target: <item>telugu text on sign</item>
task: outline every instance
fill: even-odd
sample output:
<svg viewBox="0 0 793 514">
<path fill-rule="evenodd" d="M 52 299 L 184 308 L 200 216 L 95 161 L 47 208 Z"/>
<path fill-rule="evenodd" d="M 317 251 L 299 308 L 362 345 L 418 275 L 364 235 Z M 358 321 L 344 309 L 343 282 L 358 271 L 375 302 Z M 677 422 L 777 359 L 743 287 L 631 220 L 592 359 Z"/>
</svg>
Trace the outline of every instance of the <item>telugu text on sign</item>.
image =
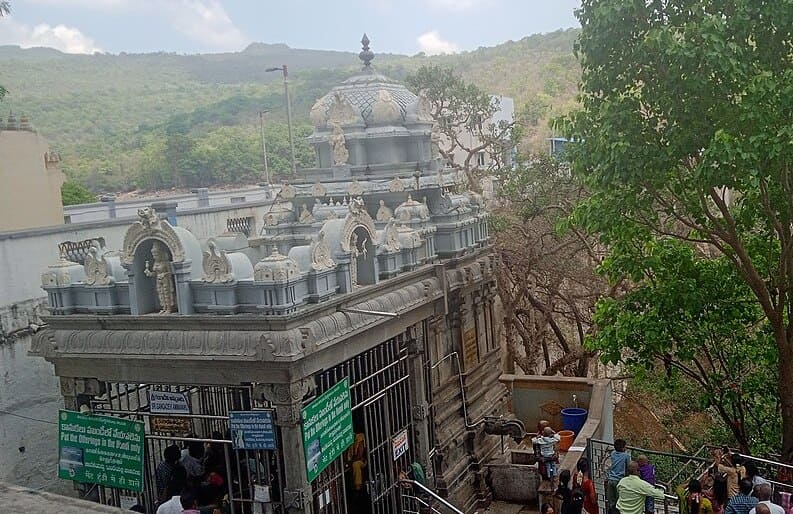
<svg viewBox="0 0 793 514">
<path fill-rule="evenodd" d="M 87 415 L 62 409 L 59 413 L 59 459 L 58 474 L 60 478 L 140 492 L 143 484 L 144 446 L 144 423 L 107 416 Z"/>
<path fill-rule="evenodd" d="M 302 410 L 303 428 L 303 440 L 308 480 L 312 481 L 336 458 L 344 452 L 353 442 L 353 435 L 349 378 L 346 377 L 313 401 Z"/>
</svg>

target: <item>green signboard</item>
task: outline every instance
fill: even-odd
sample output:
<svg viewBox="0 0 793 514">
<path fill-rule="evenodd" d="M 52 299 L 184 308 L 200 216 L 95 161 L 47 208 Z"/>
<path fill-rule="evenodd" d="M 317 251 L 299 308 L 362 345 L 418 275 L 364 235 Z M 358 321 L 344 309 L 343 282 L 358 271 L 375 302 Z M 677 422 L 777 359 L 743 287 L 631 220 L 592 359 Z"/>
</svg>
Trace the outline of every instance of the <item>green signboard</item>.
<svg viewBox="0 0 793 514">
<path fill-rule="evenodd" d="M 313 481 L 329 464 L 346 450 L 353 442 L 354 437 L 352 423 L 351 404 L 349 378 L 346 377 L 313 401 L 302 410 L 303 430 L 303 439 L 308 481 Z"/>
<path fill-rule="evenodd" d="M 100 484 L 106 486 L 140 492 L 143 486 L 144 452 L 144 423 L 101 415 L 87 415 L 62 409 L 59 414 L 59 477 L 80 482 Z"/>
</svg>

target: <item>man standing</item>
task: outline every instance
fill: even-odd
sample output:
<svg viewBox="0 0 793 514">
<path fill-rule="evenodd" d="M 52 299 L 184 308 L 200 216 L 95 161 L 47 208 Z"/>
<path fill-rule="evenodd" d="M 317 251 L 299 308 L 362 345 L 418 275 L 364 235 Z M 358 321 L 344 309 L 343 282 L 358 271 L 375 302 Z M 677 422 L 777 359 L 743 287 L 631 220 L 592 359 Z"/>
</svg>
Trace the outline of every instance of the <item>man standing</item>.
<svg viewBox="0 0 793 514">
<path fill-rule="evenodd" d="M 610 457 L 611 463 L 608 473 L 608 484 L 606 493 L 608 502 L 610 508 L 614 508 L 618 499 L 618 494 L 617 485 L 621 479 L 625 477 L 626 473 L 626 465 L 630 459 L 630 453 L 626 452 L 626 441 L 622 439 L 618 439 L 614 441 L 614 449 L 611 453 Z"/>
<path fill-rule="evenodd" d="M 752 482 L 746 478 L 739 481 L 739 490 L 738 494 L 732 497 L 727 504 L 725 510 L 725 514 L 749 514 L 750 511 L 756 507 L 758 503 L 758 499 L 752 496 L 753 486 Z"/>
<path fill-rule="evenodd" d="M 634 461 L 629 461 L 626 467 L 627 471 L 627 475 L 619 481 L 617 485 L 618 499 L 615 506 L 620 514 L 643 514 L 645 510 L 645 498 L 649 497 L 661 501 L 665 498 L 663 491 L 654 487 L 642 479 L 639 475 L 639 467 L 638 463 Z"/>
<path fill-rule="evenodd" d="M 785 514 L 785 510 L 779 505 L 772 503 L 771 499 L 773 492 L 772 486 L 767 482 L 755 486 L 754 490 L 759 502 L 756 508 L 750 509 L 749 514 L 760 514 L 761 505 L 765 505 L 769 508 L 770 514 Z"/>
</svg>

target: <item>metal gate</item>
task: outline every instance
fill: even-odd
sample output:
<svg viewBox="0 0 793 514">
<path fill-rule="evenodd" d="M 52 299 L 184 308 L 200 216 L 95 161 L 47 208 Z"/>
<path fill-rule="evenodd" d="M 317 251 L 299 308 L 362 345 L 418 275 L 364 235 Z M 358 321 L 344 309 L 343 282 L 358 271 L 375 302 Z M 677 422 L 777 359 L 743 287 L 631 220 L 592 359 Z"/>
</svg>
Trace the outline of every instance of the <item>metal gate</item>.
<svg viewBox="0 0 793 514">
<path fill-rule="evenodd" d="M 398 481 L 400 472 L 407 472 L 414 459 L 413 452 L 414 448 L 407 346 L 404 336 L 400 335 L 318 375 L 316 396 L 320 395 L 345 377 L 349 377 L 354 431 L 364 437 L 367 451 L 364 499 L 352 489 L 351 471 L 345 460 L 345 454 L 338 458 L 311 484 L 315 512 L 323 514 L 377 514 L 396 513 L 400 511 Z M 401 449 L 395 452 L 394 443 L 402 438 L 407 439 L 407 449 L 400 455 Z"/>
<path fill-rule="evenodd" d="M 146 513 L 154 513 L 158 495 L 155 480 L 157 466 L 162 461 L 164 449 L 173 444 L 183 447 L 197 443 L 222 456 L 222 466 L 225 482 L 225 493 L 231 514 L 253 513 L 254 485 L 268 486 L 272 502 L 270 512 L 277 514 L 284 512 L 280 493 L 283 489 L 283 464 L 280 452 L 260 450 L 233 450 L 230 438 L 228 412 L 239 410 L 246 411 L 270 407 L 264 403 L 253 400 L 250 386 L 218 386 L 106 383 L 104 394 L 91 401 L 92 412 L 100 414 L 144 421 L 146 434 L 144 481 L 144 489 L 141 494 L 100 486 L 89 487 L 95 501 L 105 504 L 129 508 L 129 502 L 135 500 L 146 509 Z M 149 391 L 163 391 L 183 393 L 189 398 L 191 415 L 150 414 L 148 405 Z M 184 428 L 169 432 L 159 425 L 170 421 Z"/>
</svg>

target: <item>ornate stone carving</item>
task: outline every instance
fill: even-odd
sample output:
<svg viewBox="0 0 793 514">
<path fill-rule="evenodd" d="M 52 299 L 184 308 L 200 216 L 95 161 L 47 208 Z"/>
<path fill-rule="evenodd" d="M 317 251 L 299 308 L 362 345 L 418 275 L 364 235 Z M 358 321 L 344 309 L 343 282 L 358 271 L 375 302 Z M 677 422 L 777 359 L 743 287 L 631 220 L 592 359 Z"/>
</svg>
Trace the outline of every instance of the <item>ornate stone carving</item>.
<svg viewBox="0 0 793 514">
<path fill-rule="evenodd" d="M 173 262 L 179 263 L 185 261 L 185 252 L 181 241 L 171 225 L 165 220 L 160 220 L 155 210 L 149 207 L 138 209 L 139 220 L 132 224 L 125 234 L 123 246 L 123 263 L 128 265 L 133 263 L 135 251 L 141 242 L 148 239 L 156 239 L 163 243 L 170 251 Z"/>
<path fill-rule="evenodd" d="M 287 183 L 284 183 L 280 190 L 280 197 L 287 199 L 291 199 L 295 197 L 297 193 L 295 187 Z"/>
<path fill-rule="evenodd" d="M 78 272 L 84 268 L 75 262 L 61 259 L 53 265 L 48 266 L 48 270 L 41 275 L 42 287 L 66 286 L 72 284 L 74 280 L 79 281 L 82 277 L 83 273 Z M 73 276 L 73 272 L 77 272 L 77 275 Z"/>
<path fill-rule="evenodd" d="M 391 219 L 393 215 L 393 211 L 387 206 L 385 204 L 384 199 L 379 201 L 380 206 L 376 214 L 376 221 L 381 222 L 387 222 Z"/>
<path fill-rule="evenodd" d="M 402 113 L 399 105 L 389 91 L 382 89 L 377 92 L 377 98 L 373 103 L 371 109 L 371 118 L 374 123 L 379 124 L 383 124 L 396 123 L 401 121 Z"/>
<path fill-rule="evenodd" d="M 348 193 L 353 196 L 358 196 L 362 195 L 365 191 L 364 187 L 357 179 L 353 179 L 353 180 L 348 187 L 347 190 Z"/>
<path fill-rule="evenodd" d="M 299 277 L 300 273 L 298 264 L 292 259 L 279 253 L 277 248 L 274 248 L 271 255 L 259 261 L 254 268 L 254 280 L 258 282 L 271 282 L 280 283 L 295 280 Z"/>
<path fill-rule="evenodd" d="M 347 164 L 349 159 L 349 153 L 346 146 L 346 141 L 343 130 L 339 123 L 331 123 L 332 129 L 332 133 L 328 139 L 331 149 L 334 166 L 342 166 Z"/>
<path fill-rule="evenodd" d="M 234 281 L 234 277 L 232 273 L 231 264 L 225 251 L 221 250 L 218 253 L 216 242 L 210 239 L 208 242 L 209 251 L 203 252 L 203 281 L 209 283 L 228 283 Z"/>
<path fill-rule="evenodd" d="M 339 92 L 334 92 L 330 106 L 327 111 L 327 121 L 329 125 L 336 124 L 341 126 L 350 125 L 357 123 L 361 120 L 359 112 L 346 97 Z"/>
<path fill-rule="evenodd" d="M 369 239 L 374 241 L 376 232 L 374 222 L 366 210 L 364 202 L 361 198 L 353 198 L 349 206 L 350 212 L 345 219 L 345 224 L 342 231 L 340 244 L 344 252 L 351 252 L 352 248 L 351 244 L 353 232 L 359 227 L 363 227 L 368 233 Z"/>
<path fill-rule="evenodd" d="M 315 127 L 322 128 L 326 126 L 328 121 L 328 95 L 325 95 L 317 100 L 310 110 L 310 119 Z"/>
<path fill-rule="evenodd" d="M 312 185 L 311 193 L 313 197 L 323 197 L 326 195 L 327 191 L 326 187 L 321 183 L 317 182 Z"/>
<path fill-rule="evenodd" d="M 175 288 L 173 274 L 171 270 L 171 262 L 167 257 L 167 250 L 161 242 L 155 241 L 152 246 L 151 252 L 154 262 L 153 267 L 149 261 L 145 261 L 144 273 L 146 276 L 155 278 L 156 291 L 161 309 L 160 314 L 176 312 L 176 304 Z"/>
<path fill-rule="evenodd" d="M 394 252 L 400 250 L 400 245 L 398 241 L 398 233 L 396 224 L 394 219 L 390 218 L 383 231 L 383 238 L 381 245 L 387 252 Z"/>
<path fill-rule="evenodd" d="M 115 282 L 110 263 L 105 259 L 105 255 L 110 254 L 107 250 L 98 246 L 97 244 L 92 244 L 85 258 L 84 266 L 85 274 L 85 283 L 89 285 L 110 285 Z"/>
<path fill-rule="evenodd" d="M 418 94 L 416 115 L 418 121 L 426 122 L 430 122 L 434 121 L 432 110 L 432 103 L 428 96 L 428 92 L 426 89 L 422 89 Z"/>
<path fill-rule="evenodd" d="M 396 175 L 388 184 L 389 192 L 402 192 L 405 190 L 405 186 L 401 179 Z"/>
<path fill-rule="evenodd" d="M 322 271 L 333 268 L 337 265 L 332 258 L 331 255 L 330 249 L 325 238 L 325 234 L 323 230 L 320 230 L 316 237 L 312 242 L 310 246 L 311 265 L 313 270 Z"/>
<path fill-rule="evenodd" d="M 315 221 L 311 211 L 309 211 L 306 204 L 302 204 L 301 210 L 299 218 L 299 222 L 305 224 L 312 223 Z"/>
</svg>

